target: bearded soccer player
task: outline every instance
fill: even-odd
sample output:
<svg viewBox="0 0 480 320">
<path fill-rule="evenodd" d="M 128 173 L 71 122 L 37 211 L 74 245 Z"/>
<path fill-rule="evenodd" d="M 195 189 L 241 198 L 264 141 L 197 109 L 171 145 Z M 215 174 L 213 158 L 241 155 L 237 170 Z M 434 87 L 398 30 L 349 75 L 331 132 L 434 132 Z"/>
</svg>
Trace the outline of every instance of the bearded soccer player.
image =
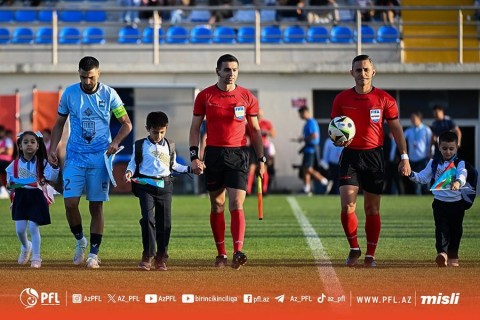
<svg viewBox="0 0 480 320">
<path fill-rule="evenodd" d="M 109 175 L 104 162 L 104 153 L 113 154 L 119 149 L 119 145 L 128 135 L 132 129 L 132 125 L 123 103 L 116 91 L 110 87 L 98 81 L 100 75 L 99 62 L 96 58 L 89 56 L 80 59 L 78 72 L 80 81 L 67 87 L 62 95 L 58 108 L 58 115 L 51 136 L 51 144 L 49 152 L 49 162 L 54 165 L 58 165 L 57 147 L 62 135 L 65 124 L 69 117 L 71 131 L 66 147 L 67 151 L 63 172 L 63 187 L 64 203 L 68 222 L 72 233 L 76 240 L 76 246 L 73 262 L 77 266 L 83 264 L 88 240 L 84 235 L 81 215 L 79 209 L 79 202 L 85 188 L 88 202 L 91 217 L 90 230 L 90 251 L 86 261 L 86 267 L 95 269 L 99 267 L 98 251 L 102 240 L 104 226 L 103 203 L 109 199 L 108 195 L 110 182 Z M 116 136 L 112 139 L 109 126 L 112 113 L 122 125 Z"/>
<path fill-rule="evenodd" d="M 355 86 L 338 94 L 334 100 L 330 118 L 344 115 L 352 119 L 356 127 L 356 133 L 354 138 L 339 145 L 344 147 L 339 163 L 339 170 L 341 205 L 341 220 L 344 231 L 350 246 L 350 251 L 346 261 L 347 266 L 352 267 L 356 266 L 361 255 L 361 251 L 357 237 L 358 222 L 356 212 L 356 204 L 358 192 L 361 187 L 364 193 L 364 208 L 366 216 L 365 228 L 367 244 L 367 248 L 364 263 L 365 267 L 376 267 L 375 252 L 381 231 L 380 208 L 381 193 L 383 188 L 385 173 L 385 168 L 382 148 L 384 135 L 382 124 L 386 121 L 395 140 L 401 155 L 401 160 L 398 167 L 399 172 L 404 176 L 408 176 L 411 171 L 403 130 L 399 120 L 398 108 L 395 100 L 386 92 L 373 86 L 372 81 L 376 71 L 371 58 L 366 55 L 359 55 L 353 59 L 351 74 L 355 82 Z"/>
<path fill-rule="evenodd" d="M 227 54 L 222 56 L 217 60 L 216 72 L 218 79 L 216 84 L 206 88 L 199 93 L 195 99 L 189 140 L 192 169 L 195 174 L 202 174 L 205 170 L 207 186 L 211 205 L 210 222 L 218 253 L 215 262 L 215 267 L 221 268 L 227 266 L 227 254 L 225 246 L 225 220 L 224 216 L 226 197 L 228 193 L 231 222 L 230 228 L 233 240 L 233 258 L 231 264 L 231 268 L 238 269 L 247 262 L 247 256 L 242 251 L 245 232 L 245 219 L 243 204 L 245 200 L 249 163 L 249 154 L 245 139 L 246 122 L 251 134 L 252 141 L 259 164 L 257 174 L 263 176 L 266 160 L 262 143 L 261 131 L 257 117 L 259 110 L 258 101 L 250 91 L 236 84 L 239 71 L 239 63 L 236 57 Z M 201 123 L 205 117 L 207 122 L 207 138 L 204 159 L 199 159 L 199 135 Z"/>
</svg>

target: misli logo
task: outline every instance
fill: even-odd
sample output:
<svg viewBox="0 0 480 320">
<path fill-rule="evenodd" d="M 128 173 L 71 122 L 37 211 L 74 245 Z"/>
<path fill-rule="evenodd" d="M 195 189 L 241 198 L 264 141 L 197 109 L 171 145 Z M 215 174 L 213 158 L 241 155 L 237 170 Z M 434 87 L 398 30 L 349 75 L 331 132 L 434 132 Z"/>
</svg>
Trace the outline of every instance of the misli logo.
<svg viewBox="0 0 480 320">
<path fill-rule="evenodd" d="M 25 288 L 20 294 L 20 301 L 25 308 L 26 309 L 34 307 L 38 302 L 39 298 L 39 294 L 38 293 L 35 289 L 31 288 Z"/>
<path fill-rule="evenodd" d="M 421 304 L 431 304 L 435 305 L 442 304 L 458 304 L 460 295 L 460 293 L 453 293 L 450 295 L 444 295 L 441 293 L 437 294 L 439 295 L 429 296 L 423 296 L 425 295 L 420 296 L 421 302 Z"/>
</svg>

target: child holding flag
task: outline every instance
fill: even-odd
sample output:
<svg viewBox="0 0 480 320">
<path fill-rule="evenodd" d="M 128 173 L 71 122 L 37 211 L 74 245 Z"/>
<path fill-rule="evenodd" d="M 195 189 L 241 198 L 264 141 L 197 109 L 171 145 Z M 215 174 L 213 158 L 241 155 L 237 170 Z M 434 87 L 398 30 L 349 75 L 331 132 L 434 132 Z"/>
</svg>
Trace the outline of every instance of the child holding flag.
<svg viewBox="0 0 480 320">
<path fill-rule="evenodd" d="M 463 222 L 465 211 L 464 203 L 460 189 L 465 186 L 467 178 L 467 172 L 464 161 L 457 159 L 458 143 L 458 136 L 453 132 L 448 131 L 440 135 L 439 140 L 439 148 L 442 158 L 437 160 L 431 159 L 424 170 L 417 173 L 412 171 L 409 179 L 417 183 L 426 184 L 435 179 L 431 189 L 434 196 L 434 200 L 432 205 L 435 224 L 435 232 L 437 256 L 435 260 L 439 267 L 444 267 L 448 266 L 459 267 L 458 256 L 459 247 L 463 231 Z M 434 161 L 438 161 L 438 165 L 434 173 Z"/>
<path fill-rule="evenodd" d="M 187 173 L 191 172 L 191 168 L 177 163 L 174 142 L 165 138 L 168 125 L 168 116 L 163 112 L 152 112 L 147 115 L 146 128 L 149 133 L 149 137 L 135 141 L 132 157 L 127 167 L 124 178 L 125 182 L 133 182 L 132 190 L 139 199 L 142 217 L 140 221 L 143 247 L 142 259 L 138 266 L 142 270 L 150 271 L 153 260 L 156 271 L 167 271 L 166 263 L 168 259 L 168 247 L 171 229 L 171 210 L 173 186 L 172 172 Z"/>
<path fill-rule="evenodd" d="M 11 208 L 12 214 L 12 218 L 15 222 L 17 236 L 21 244 L 21 251 L 17 262 L 22 265 L 27 264 L 32 254 L 31 265 L 32 268 L 40 268 L 42 260 L 40 254 L 41 237 L 40 235 L 39 226 L 43 225 L 47 225 L 51 223 L 49 210 L 49 206 L 53 201 L 54 189 L 47 182 L 56 180 L 59 172 L 59 168 L 54 168 L 47 162 L 47 151 L 40 132 L 35 133 L 31 131 L 27 131 L 19 134 L 17 142 L 19 153 L 19 157 L 15 160 L 6 168 L 7 180 L 7 186 L 10 190 L 12 203 Z M 27 231 L 27 224 L 29 227 L 31 241 L 28 240 Z"/>
</svg>

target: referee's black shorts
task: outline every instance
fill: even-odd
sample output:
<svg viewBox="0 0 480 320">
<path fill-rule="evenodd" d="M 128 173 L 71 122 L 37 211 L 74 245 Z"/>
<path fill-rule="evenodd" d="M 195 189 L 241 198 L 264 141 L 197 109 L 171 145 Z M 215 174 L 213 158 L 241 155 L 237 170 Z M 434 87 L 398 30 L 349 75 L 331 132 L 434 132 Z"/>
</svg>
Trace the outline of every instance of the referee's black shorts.
<svg viewBox="0 0 480 320">
<path fill-rule="evenodd" d="M 385 175 L 385 168 L 383 148 L 379 146 L 378 148 L 366 150 L 360 150 L 345 148 L 342 152 L 339 162 L 339 186 L 348 185 L 359 186 L 365 191 L 375 194 L 381 194 L 383 190 Z"/>
<path fill-rule="evenodd" d="M 215 191 L 226 187 L 235 189 L 246 190 L 249 165 L 249 152 L 248 147 L 217 147 L 207 146 L 205 152 L 204 161 L 206 166 L 205 173 L 207 188 L 208 191 Z"/>
</svg>

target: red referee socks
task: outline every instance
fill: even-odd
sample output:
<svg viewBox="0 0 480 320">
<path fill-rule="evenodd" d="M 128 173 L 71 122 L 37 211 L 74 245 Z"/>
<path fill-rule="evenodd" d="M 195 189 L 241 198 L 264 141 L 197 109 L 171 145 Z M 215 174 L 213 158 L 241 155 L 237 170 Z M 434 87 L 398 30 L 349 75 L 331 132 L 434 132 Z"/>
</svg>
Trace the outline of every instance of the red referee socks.
<svg viewBox="0 0 480 320">
<path fill-rule="evenodd" d="M 358 224 L 358 220 L 356 215 L 355 212 L 351 213 L 346 213 L 342 212 L 341 215 L 341 220 L 344 231 L 350 246 L 350 248 L 359 248 L 358 240 L 357 235 Z"/>
<path fill-rule="evenodd" d="M 380 214 L 366 216 L 365 229 L 367 241 L 367 249 L 366 256 L 374 256 L 376 248 L 380 234 L 381 228 L 381 223 Z"/>
<path fill-rule="evenodd" d="M 235 210 L 231 210 L 231 232 L 233 240 L 234 246 L 234 252 L 241 251 L 243 246 L 245 231 L 245 218 L 243 209 L 239 209 Z"/>
<path fill-rule="evenodd" d="M 211 212 L 210 217 L 210 223 L 215 242 L 217 248 L 218 254 L 219 255 L 226 255 L 225 244 L 225 223 L 224 212 L 219 213 Z"/>
</svg>

